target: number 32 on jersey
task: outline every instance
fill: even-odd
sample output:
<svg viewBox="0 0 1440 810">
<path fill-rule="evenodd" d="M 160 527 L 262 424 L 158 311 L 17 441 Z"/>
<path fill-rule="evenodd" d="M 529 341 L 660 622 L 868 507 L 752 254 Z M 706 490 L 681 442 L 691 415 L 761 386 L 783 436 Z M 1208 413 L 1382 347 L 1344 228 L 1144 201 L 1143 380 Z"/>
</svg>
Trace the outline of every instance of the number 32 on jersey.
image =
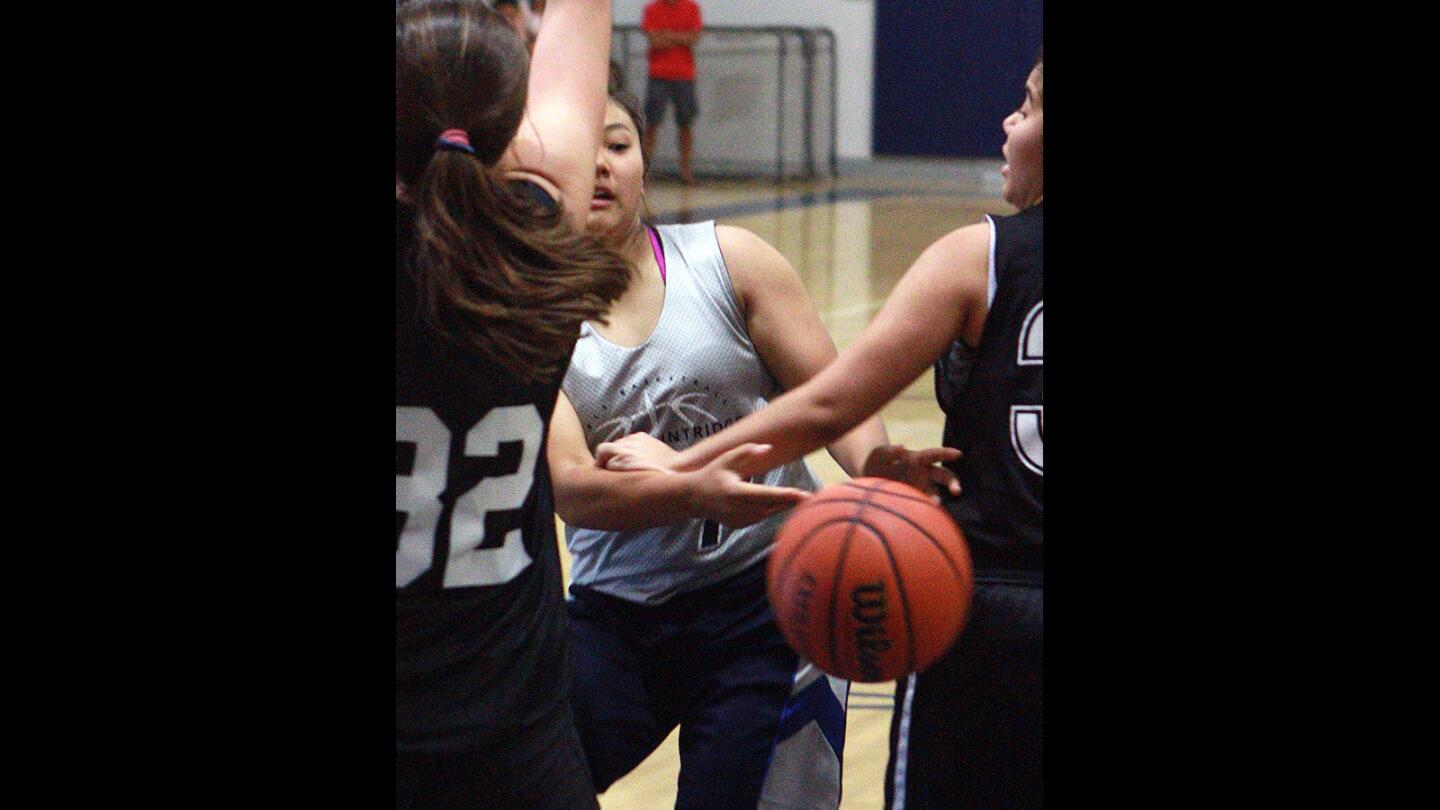
<svg viewBox="0 0 1440 810">
<path fill-rule="evenodd" d="M 481 457 L 498 455 L 500 442 L 522 442 L 520 465 L 513 474 L 485 478 L 455 500 L 449 527 L 449 555 L 444 568 L 443 586 L 449 588 L 496 585 L 511 581 L 531 563 L 519 527 L 507 532 L 498 547 L 482 548 L 485 543 L 485 516 L 488 511 L 521 509 L 529 494 L 545 425 L 534 405 L 495 407 L 465 435 L 463 455 Z M 430 408 L 396 406 L 396 442 L 415 445 L 414 463 L 409 475 L 396 475 L 396 511 L 405 515 L 396 546 L 396 588 L 410 584 L 434 565 L 435 550 L 441 546 L 437 534 L 444 506 L 440 496 L 446 491 L 450 466 L 451 432 Z"/>
</svg>

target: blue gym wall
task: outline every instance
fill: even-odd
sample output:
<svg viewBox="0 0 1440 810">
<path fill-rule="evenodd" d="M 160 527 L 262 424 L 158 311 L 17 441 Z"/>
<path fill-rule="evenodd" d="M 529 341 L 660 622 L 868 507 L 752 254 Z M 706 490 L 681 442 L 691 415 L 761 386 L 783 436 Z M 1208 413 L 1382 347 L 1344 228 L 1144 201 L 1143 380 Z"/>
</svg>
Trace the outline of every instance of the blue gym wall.
<svg viewBox="0 0 1440 810">
<path fill-rule="evenodd" d="M 1042 43 L 1042 0 L 876 0 L 872 145 L 876 156 L 891 155 L 999 158 L 1004 137 L 1000 122 L 1023 101 L 1025 79 Z"/>
</svg>

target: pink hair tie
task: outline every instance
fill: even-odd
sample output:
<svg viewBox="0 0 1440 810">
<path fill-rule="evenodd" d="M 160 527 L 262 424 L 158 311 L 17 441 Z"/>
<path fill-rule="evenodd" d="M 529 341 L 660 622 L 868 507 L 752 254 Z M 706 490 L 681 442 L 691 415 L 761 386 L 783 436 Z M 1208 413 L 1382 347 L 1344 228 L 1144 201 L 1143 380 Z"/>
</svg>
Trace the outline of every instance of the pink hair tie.
<svg viewBox="0 0 1440 810">
<path fill-rule="evenodd" d="M 441 133 L 437 140 L 437 148 L 461 151 L 474 155 L 475 151 L 469 144 L 468 134 L 463 129 L 448 129 Z"/>
</svg>

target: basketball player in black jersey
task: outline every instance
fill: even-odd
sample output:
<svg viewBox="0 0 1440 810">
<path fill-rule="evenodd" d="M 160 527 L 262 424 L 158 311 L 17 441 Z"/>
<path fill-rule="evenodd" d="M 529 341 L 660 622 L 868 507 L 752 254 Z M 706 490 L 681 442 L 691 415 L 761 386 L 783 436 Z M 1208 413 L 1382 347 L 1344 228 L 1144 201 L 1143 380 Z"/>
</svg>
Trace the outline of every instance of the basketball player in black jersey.
<svg viewBox="0 0 1440 810">
<path fill-rule="evenodd" d="M 555 0 L 530 60 L 520 34 L 480 0 L 421 0 L 396 7 L 396 804 L 400 808 L 595 808 L 597 804 L 568 704 L 569 642 L 544 441 L 560 384 L 582 322 L 600 317 L 628 284 L 630 265 L 582 231 L 591 198 L 605 106 L 611 23 L 610 0 Z"/>
<path fill-rule="evenodd" d="M 1037 808 L 1043 805 L 1041 757 L 1043 594 L 1043 59 L 1028 76 L 1022 106 L 1004 120 L 1004 198 L 1020 212 L 957 230 L 935 242 L 916 260 L 865 332 L 819 375 L 736 424 L 671 458 L 642 433 L 597 447 L 596 461 L 615 469 L 658 467 L 689 471 L 744 443 L 769 444 L 771 450 L 751 456 L 750 474 L 801 457 L 839 437 L 893 399 L 933 363 L 938 399 L 945 414 L 945 444 L 963 451 L 958 461 L 948 463 L 959 476 L 962 492 L 943 501 L 965 533 L 974 562 L 976 587 L 968 624 L 953 649 L 928 670 L 898 683 L 886 788 L 887 808 Z M 910 452 L 901 447 L 881 447 L 866 460 L 865 475 L 881 475 Z"/>
</svg>

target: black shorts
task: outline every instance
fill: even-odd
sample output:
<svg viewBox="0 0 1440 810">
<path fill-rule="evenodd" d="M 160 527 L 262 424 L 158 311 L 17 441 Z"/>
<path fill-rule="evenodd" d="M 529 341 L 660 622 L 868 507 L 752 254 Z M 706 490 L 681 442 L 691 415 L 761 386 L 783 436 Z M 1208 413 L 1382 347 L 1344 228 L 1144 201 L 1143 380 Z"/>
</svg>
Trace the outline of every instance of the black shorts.
<svg viewBox="0 0 1440 810">
<path fill-rule="evenodd" d="M 483 808 L 533 808 L 537 810 L 599 810 L 568 702 L 561 704 L 544 719 L 497 736 L 497 742 L 478 750 L 449 754 L 396 753 L 396 810 L 479 810 Z"/>
<path fill-rule="evenodd" d="M 761 563 L 728 580 L 679 595 L 660 605 L 640 605 L 575 585 L 569 605 L 576 652 L 572 694 L 577 724 L 597 789 L 603 791 L 646 759 L 678 724 L 680 765 L 675 809 L 754 810 L 757 806 L 833 810 L 839 804 L 848 682 L 822 674 L 791 651 L 776 625 L 765 594 L 765 565 Z"/>
<path fill-rule="evenodd" d="M 673 101 L 676 112 L 676 120 L 679 127 L 685 130 L 689 128 L 699 112 L 695 91 L 695 83 L 691 81 L 665 80 L 651 77 L 648 82 L 644 110 L 647 127 L 657 127 L 661 122 L 667 106 Z"/>
<path fill-rule="evenodd" d="M 1042 808 L 1042 695 L 1043 586 L 976 582 L 970 618 L 955 646 L 930 668 L 897 684 L 885 789 L 886 809 L 963 808 L 970 810 Z"/>
</svg>

